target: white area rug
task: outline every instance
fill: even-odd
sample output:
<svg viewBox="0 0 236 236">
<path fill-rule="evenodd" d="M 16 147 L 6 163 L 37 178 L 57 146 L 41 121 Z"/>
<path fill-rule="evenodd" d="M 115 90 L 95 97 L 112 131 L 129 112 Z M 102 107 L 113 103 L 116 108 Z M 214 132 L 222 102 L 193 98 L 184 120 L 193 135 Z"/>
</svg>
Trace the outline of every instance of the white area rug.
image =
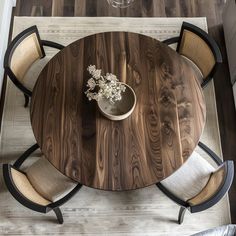
<svg viewBox="0 0 236 236">
<path fill-rule="evenodd" d="M 31 211 L 18 203 L 7 190 L 3 182 L 1 170 L 0 177 L 0 235 L 136 235 L 188 235 L 217 226 L 231 223 L 227 196 L 212 208 L 200 213 L 191 214 L 187 211 L 183 225 L 176 224 L 179 207 L 165 196 L 154 186 L 138 190 L 126 192 L 106 192 L 83 187 L 74 198 L 62 207 L 64 218 L 64 225 L 58 225 L 52 212 L 46 215 Z M 97 32 L 112 31 L 129 31 L 141 33 L 161 40 L 178 35 L 183 19 L 207 30 L 206 18 L 107 18 L 100 17 L 96 18 L 78 17 L 69 18 L 25 17 L 15 17 L 14 28 L 14 36 L 29 26 L 37 25 L 42 39 L 52 40 L 66 45 L 80 38 Z M 12 162 L 25 150 L 35 142 L 31 128 L 29 116 L 29 110 L 23 107 L 24 99 L 22 93 L 8 80 L 0 145 L 0 163 Z M 207 122 L 201 140 L 214 150 L 217 154 L 221 156 L 220 140 L 213 82 L 204 91 L 207 107 Z M 47 55 L 51 55 L 55 52 L 47 50 Z"/>
</svg>

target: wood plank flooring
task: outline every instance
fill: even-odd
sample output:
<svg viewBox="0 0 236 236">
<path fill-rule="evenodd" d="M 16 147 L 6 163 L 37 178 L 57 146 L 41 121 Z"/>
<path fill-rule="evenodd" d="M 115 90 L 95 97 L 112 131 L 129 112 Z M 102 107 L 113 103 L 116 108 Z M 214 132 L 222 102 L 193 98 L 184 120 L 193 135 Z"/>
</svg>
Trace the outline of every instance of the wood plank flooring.
<svg viewBox="0 0 236 236">
<path fill-rule="evenodd" d="M 136 0 L 132 6 L 126 9 L 115 9 L 108 5 L 106 0 L 24 0 L 18 0 L 17 5 L 13 13 L 16 16 L 118 16 L 141 17 L 158 17 L 162 16 L 167 17 L 175 17 L 206 16 L 208 21 L 209 33 L 212 35 L 219 45 L 222 52 L 224 61 L 215 77 L 215 85 L 219 122 L 224 159 L 231 159 L 236 160 L 236 153 L 234 150 L 236 139 L 236 114 L 234 106 L 233 96 L 228 67 L 221 16 L 224 5 L 224 0 L 149 0 Z M 232 189 L 231 187 L 230 195 L 232 222 L 236 224 L 236 182 L 235 180 Z"/>
</svg>

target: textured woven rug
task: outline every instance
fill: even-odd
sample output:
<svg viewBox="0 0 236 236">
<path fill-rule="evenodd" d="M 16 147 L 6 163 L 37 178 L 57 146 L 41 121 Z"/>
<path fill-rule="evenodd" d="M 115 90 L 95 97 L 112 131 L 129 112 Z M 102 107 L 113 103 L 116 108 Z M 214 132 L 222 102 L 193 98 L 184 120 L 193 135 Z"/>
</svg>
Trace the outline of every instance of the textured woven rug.
<svg viewBox="0 0 236 236">
<path fill-rule="evenodd" d="M 191 214 L 187 211 L 183 225 L 176 224 L 179 207 L 165 196 L 154 186 L 138 190 L 125 192 L 106 192 L 83 187 L 70 202 L 61 207 L 64 217 L 64 225 L 58 225 L 52 212 L 46 215 L 34 212 L 22 206 L 14 200 L 4 185 L 1 170 L 0 175 L 0 235 L 125 235 L 188 235 L 214 227 L 230 223 L 230 216 L 229 205 L 227 196 L 212 208 L 200 213 Z M 102 17 L 94 18 L 74 18 L 20 17 L 15 17 L 13 32 L 14 36 L 29 26 L 37 25 L 42 39 L 52 40 L 66 45 L 80 38 L 97 32 L 112 31 L 129 31 L 141 33 L 161 40 L 178 35 L 183 19 L 207 30 L 207 23 L 205 18 L 109 18 Z M 30 123 L 29 110 L 23 107 L 24 99 L 22 93 L 18 91 L 12 83 L 8 80 L 0 141 L 0 163 L 11 162 L 17 158 L 20 154 L 35 142 Z M 214 86 L 211 82 L 204 91 L 207 108 L 207 122 L 201 140 L 214 150 L 217 154 L 221 156 L 220 140 L 215 99 Z M 51 56 L 56 52 L 47 49 L 47 54 Z"/>
</svg>

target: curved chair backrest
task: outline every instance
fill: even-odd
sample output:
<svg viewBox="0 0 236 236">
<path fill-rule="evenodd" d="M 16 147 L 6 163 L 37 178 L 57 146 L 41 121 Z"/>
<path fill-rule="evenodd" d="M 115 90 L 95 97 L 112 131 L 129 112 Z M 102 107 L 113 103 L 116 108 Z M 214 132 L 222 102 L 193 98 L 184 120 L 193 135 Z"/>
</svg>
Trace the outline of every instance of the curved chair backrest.
<svg viewBox="0 0 236 236">
<path fill-rule="evenodd" d="M 76 187 L 70 191 L 67 195 L 60 199 L 54 202 L 51 202 L 43 197 L 38 193 L 34 190 L 34 189 L 30 184 L 25 173 L 11 165 L 7 164 L 3 164 L 3 172 L 4 180 L 8 189 L 14 198 L 23 205 L 28 208 L 38 212 L 46 213 L 51 210 L 60 206 L 66 202 L 80 189 L 82 185 L 80 184 L 76 185 Z"/>
<path fill-rule="evenodd" d="M 202 211 L 214 205 L 226 194 L 230 187 L 232 183 L 234 175 L 234 165 L 233 161 L 225 161 L 216 171 L 212 173 L 210 178 L 207 184 L 206 185 L 199 194 L 192 198 L 187 201 L 190 207 L 190 211 L 193 212 L 197 212 Z"/>
<path fill-rule="evenodd" d="M 30 67 L 36 60 L 45 57 L 45 52 L 36 26 L 31 26 L 33 27 L 28 28 L 16 36 L 13 41 L 9 45 L 5 54 L 4 63 L 4 67 L 7 74 L 16 86 L 29 96 L 32 94 L 27 88 L 23 86 L 23 82 L 24 76 L 27 71 Z"/>
<path fill-rule="evenodd" d="M 236 225 L 234 224 L 230 224 L 226 225 L 220 226 L 217 227 L 202 231 L 198 233 L 191 235 L 192 236 L 217 236 L 215 235 L 222 236 L 235 236 L 236 234 Z"/>
<path fill-rule="evenodd" d="M 178 43 L 176 51 L 180 54 L 186 57 L 195 63 L 198 67 L 202 73 L 204 82 L 203 86 L 212 78 L 214 74 L 219 63 L 222 63 L 222 58 L 220 50 L 213 38 L 212 38 L 204 31 L 196 26 L 186 22 L 183 22 Z"/>
</svg>

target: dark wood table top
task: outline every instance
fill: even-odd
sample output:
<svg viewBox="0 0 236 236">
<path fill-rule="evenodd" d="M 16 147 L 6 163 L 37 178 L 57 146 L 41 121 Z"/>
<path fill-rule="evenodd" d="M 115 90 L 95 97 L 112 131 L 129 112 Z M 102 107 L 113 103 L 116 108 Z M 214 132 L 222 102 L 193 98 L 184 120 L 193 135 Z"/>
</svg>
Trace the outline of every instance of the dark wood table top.
<svg viewBox="0 0 236 236">
<path fill-rule="evenodd" d="M 140 188 L 154 184 L 169 176 L 183 164 L 192 153 L 198 142 L 204 127 L 206 112 L 204 97 L 195 71 L 187 61 L 166 45 L 150 37 L 138 34 L 125 32 L 108 32 L 89 36 L 72 43 L 50 60 L 41 73 L 34 88 L 31 105 L 31 119 L 34 135 L 46 158 L 62 173 L 80 183 L 90 187 L 107 190 L 128 190 Z M 95 65 L 102 70 L 103 74 L 110 72 L 116 75 L 120 81 L 125 82 L 133 88 L 137 97 L 137 103 L 133 113 L 126 119 L 122 121 L 111 121 L 101 115 L 94 101 L 90 102 L 84 93 L 89 75 L 87 71 L 88 65 Z"/>
</svg>

